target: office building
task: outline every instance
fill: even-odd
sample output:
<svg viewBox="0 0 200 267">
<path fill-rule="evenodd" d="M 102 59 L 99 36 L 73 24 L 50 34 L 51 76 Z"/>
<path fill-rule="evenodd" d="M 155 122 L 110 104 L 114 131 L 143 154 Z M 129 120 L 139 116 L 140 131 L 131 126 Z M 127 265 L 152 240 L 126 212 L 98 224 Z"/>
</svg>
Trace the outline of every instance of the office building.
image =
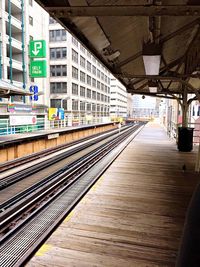
<svg viewBox="0 0 200 267">
<path fill-rule="evenodd" d="M 110 115 L 113 120 L 120 117 L 125 119 L 128 115 L 127 112 L 128 106 L 127 108 L 127 103 L 128 95 L 126 89 L 119 80 L 112 76 L 111 79 L 111 93 L 110 104 L 111 106 L 110 111 Z"/>
<path fill-rule="evenodd" d="M 59 24 L 50 17 L 49 29 L 50 71 L 50 106 L 53 108 L 64 108 L 65 114 L 66 125 L 76 125 L 81 124 L 106 122 L 110 120 L 109 111 L 110 113 L 110 73 L 90 52 L 83 47 L 81 43 L 68 32 Z"/>
</svg>

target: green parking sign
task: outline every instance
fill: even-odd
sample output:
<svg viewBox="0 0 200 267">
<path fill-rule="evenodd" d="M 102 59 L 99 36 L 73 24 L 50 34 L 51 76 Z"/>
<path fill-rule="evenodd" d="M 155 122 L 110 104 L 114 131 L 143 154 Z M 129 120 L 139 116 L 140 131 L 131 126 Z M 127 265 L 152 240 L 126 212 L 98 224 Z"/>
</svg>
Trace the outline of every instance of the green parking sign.
<svg viewBox="0 0 200 267">
<path fill-rule="evenodd" d="M 29 54 L 31 58 L 45 58 L 46 56 L 46 41 L 44 40 L 33 40 L 35 41 L 30 41 L 29 46 Z"/>
<path fill-rule="evenodd" d="M 31 61 L 30 64 L 30 77 L 33 78 L 47 77 L 47 64 L 46 60 L 40 60 L 36 61 Z"/>
</svg>

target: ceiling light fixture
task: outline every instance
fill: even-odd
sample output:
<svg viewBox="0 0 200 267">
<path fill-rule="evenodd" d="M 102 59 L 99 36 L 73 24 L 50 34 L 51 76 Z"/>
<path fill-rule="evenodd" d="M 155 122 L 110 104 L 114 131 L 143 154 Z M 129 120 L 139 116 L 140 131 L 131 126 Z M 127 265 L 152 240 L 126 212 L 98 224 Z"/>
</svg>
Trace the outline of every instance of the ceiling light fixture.
<svg viewBox="0 0 200 267">
<path fill-rule="evenodd" d="M 148 82 L 149 90 L 151 93 L 157 93 L 158 92 L 157 88 L 158 86 L 156 81 L 152 81 L 152 80 Z"/>
<path fill-rule="evenodd" d="M 161 46 L 157 44 L 152 43 L 148 43 L 143 45 L 143 59 L 145 71 L 146 75 L 158 75 L 159 73 L 161 57 Z"/>
</svg>

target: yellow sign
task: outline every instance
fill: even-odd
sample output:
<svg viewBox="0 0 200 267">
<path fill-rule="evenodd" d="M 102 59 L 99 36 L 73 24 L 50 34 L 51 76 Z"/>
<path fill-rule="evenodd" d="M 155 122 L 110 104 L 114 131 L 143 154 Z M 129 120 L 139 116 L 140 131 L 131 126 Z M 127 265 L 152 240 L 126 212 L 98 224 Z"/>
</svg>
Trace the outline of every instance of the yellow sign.
<svg viewBox="0 0 200 267">
<path fill-rule="evenodd" d="M 49 108 L 48 113 L 48 119 L 51 120 L 51 121 L 56 119 L 57 117 L 57 108 Z"/>
</svg>

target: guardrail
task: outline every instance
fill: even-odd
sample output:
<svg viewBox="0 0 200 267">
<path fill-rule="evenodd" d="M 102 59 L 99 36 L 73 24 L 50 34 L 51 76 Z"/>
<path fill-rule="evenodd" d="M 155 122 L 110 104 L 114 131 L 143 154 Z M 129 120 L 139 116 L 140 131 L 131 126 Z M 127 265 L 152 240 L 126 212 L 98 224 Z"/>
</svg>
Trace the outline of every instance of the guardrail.
<svg viewBox="0 0 200 267">
<path fill-rule="evenodd" d="M 103 121 L 99 118 L 94 118 L 93 120 L 89 121 L 85 119 L 81 119 L 77 120 L 78 119 L 72 119 L 71 125 L 69 125 L 67 120 L 61 120 L 49 121 L 48 119 L 44 118 L 37 118 L 37 120 L 36 124 L 28 125 L 21 125 L 11 126 L 9 120 L 10 119 L 0 119 L 0 136 L 3 135 L 15 134 L 22 133 L 39 131 L 46 130 L 54 129 L 58 129 L 66 127 L 71 126 L 85 125 L 102 123 Z"/>
</svg>

